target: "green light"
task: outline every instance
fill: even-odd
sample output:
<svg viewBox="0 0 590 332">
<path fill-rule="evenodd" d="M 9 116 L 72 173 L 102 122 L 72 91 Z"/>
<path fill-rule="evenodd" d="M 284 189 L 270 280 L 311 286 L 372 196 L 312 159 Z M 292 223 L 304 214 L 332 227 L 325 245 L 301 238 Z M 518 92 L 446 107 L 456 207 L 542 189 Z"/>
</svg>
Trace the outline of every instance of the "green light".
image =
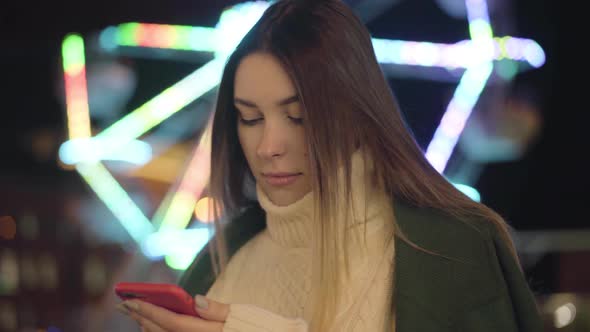
<svg viewBox="0 0 590 332">
<path fill-rule="evenodd" d="M 71 34 L 66 37 L 62 45 L 62 53 L 64 70 L 70 75 L 74 76 L 80 72 L 84 66 L 85 62 L 84 48 L 84 44 L 83 40 L 81 36 L 76 34 Z"/>
<path fill-rule="evenodd" d="M 192 193 L 188 192 L 179 191 L 174 196 L 167 210 L 159 231 L 166 231 L 176 229 L 184 229 L 190 221 L 193 214 L 196 203 L 196 199 Z"/>
<path fill-rule="evenodd" d="M 117 33 L 117 40 L 118 44 L 126 46 L 137 46 L 138 44 L 137 38 L 137 34 L 140 24 L 138 23 L 127 23 L 119 25 Z"/>
<path fill-rule="evenodd" d="M 494 39 L 497 43 L 499 51 L 499 55 L 497 59 L 500 60 L 505 58 L 509 55 L 508 54 L 506 47 L 507 41 L 511 38 L 507 36 L 503 37 L 495 37 Z"/>
<path fill-rule="evenodd" d="M 142 243 L 154 230 L 150 221 L 144 215 L 124 190 L 101 163 L 92 164 L 84 163 L 76 166 L 77 170 L 89 185 L 96 193 L 99 198 L 104 201 L 107 206 L 120 221 L 131 237 L 138 243 Z"/>
<path fill-rule="evenodd" d="M 473 40 L 483 39 L 482 38 L 490 39 L 494 36 L 493 35 L 492 29 L 490 24 L 484 20 L 480 19 L 477 19 L 472 21 L 469 25 L 470 36 L 471 36 Z"/>
<path fill-rule="evenodd" d="M 168 255 L 165 257 L 165 261 L 168 266 L 173 269 L 178 270 L 186 270 L 190 265 L 194 259 L 196 255 L 196 253 L 179 253 L 172 255 Z"/>
<path fill-rule="evenodd" d="M 191 33 L 193 28 L 186 26 L 179 26 L 175 27 L 171 27 L 171 30 L 174 31 L 175 36 L 174 43 L 172 47 L 176 49 L 188 50 L 192 50 L 191 39 Z"/>
<path fill-rule="evenodd" d="M 180 230 L 169 232 L 158 232 L 151 236 L 144 245 L 144 251 L 149 255 L 157 255 L 164 254 L 167 265 L 176 270 L 184 270 L 190 266 L 196 255 L 204 249 L 214 233 L 213 229 L 207 227 L 200 228 Z M 172 236 L 172 240 L 167 238 Z M 159 234 L 163 237 L 158 238 Z"/>
<path fill-rule="evenodd" d="M 103 138 L 109 138 L 111 142 L 118 142 L 118 144 L 124 144 L 139 137 L 193 101 L 217 86 L 221 79 L 221 74 L 226 60 L 221 58 L 216 58 L 203 66 L 173 86 L 167 89 L 162 93 L 132 112 L 96 136 Z"/>
<path fill-rule="evenodd" d="M 499 61 L 494 67 L 497 74 L 505 80 L 511 80 L 517 74 L 518 70 L 518 63 L 506 59 Z"/>
</svg>

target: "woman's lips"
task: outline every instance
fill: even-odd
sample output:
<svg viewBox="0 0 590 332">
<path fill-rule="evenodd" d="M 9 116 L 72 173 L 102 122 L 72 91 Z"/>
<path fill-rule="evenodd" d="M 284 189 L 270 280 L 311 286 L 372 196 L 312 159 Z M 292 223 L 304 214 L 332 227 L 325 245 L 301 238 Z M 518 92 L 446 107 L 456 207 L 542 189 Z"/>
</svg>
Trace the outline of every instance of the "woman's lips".
<svg viewBox="0 0 590 332">
<path fill-rule="evenodd" d="M 284 186 L 289 185 L 296 181 L 301 174 L 302 173 L 290 173 L 292 174 L 284 173 L 266 173 L 268 174 L 263 174 L 265 181 L 269 184 L 275 186 Z"/>
</svg>

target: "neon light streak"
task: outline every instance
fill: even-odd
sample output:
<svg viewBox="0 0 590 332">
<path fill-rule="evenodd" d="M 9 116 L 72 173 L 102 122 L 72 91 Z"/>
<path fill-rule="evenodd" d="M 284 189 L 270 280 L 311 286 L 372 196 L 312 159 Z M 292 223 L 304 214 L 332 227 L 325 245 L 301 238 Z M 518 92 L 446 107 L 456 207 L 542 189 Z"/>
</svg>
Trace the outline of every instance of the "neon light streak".
<svg viewBox="0 0 590 332">
<path fill-rule="evenodd" d="M 155 232 L 149 235 L 142 244 L 142 250 L 146 255 L 148 257 L 153 259 L 171 255 L 171 256 L 188 254 L 193 256 L 202 249 L 212 235 L 212 234 L 206 226 L 202 228 L 185 229 L 179 230 L 161 231 Z"/>
<path fill-rule="evenodd" d="M 426 156 L 435 169 L 441 173 L 443 172 L 467 120 L 480 94 L 484 87 L 492 69 L 491 62 L 486 65 L 472 69 L 465 72 L 446 111 L 443 116 L 440 124 L 436 130 L 432 139 L 426 151 Z"/>
<path fill-rule="evenodd" d="M 126 23 L 116 26 L 114 30 L 104 30 L 101 34 L 101 42 L 105 44 L 112 45 L 134 47 L 145 47 L 182 50 L 210 52 L 216 46 L 215 37 L 215 28 L 152 24 L 138 23 Z"/>
<path fill-rule="evenodd" d="M 160 226 L 159 230 L 180 229 L 185 228 L 192 218 L 197 199 L 199 198 L 209 179 L 210 174 L 211 130 L 212 122 L 210 121 L 197 146 L 187 169 L 173 197 L 166 213 Z"/>
<path fill-rule="evenodd" d="M 443 173 L 466 123 L 493 69 L 494 49 L 493 33 L 489 21 L 486 0 L 466 0 L 470 34 L 474 45 L 477 50 L 474 57 L 479 64 L 473 66 L 465 71 L 455 92 L 426 150 L 426 157 L 438 172 Z"/>
<path fill-rule="evenodd" d="M 125 144 L 130 141 L 139 137 L 187 105 L 212 89 L 218 85 L 220 81 L 224 63 L 224 59 L 216 59 L 211 61 L 160 94 L 97 135 L 97 137 L 106 138 L 108 137 L 110 142 L 119 142 L 116 144 Z"/>
<path fill-rule="evenodd" d="M 481 197 L 479 192 L 474 188 L 473 187 L 462 184 L 453 183 L 454 186 L 474 201 L 479 202 L 481 201 Z"/>
<path fill-rule="evenodd" d="M 78 34 L 71 34 L 65 37 L 62 46 L 62 54 L 64 74 L 67 110 L 68 126 L 69 139 L 90 137 L 91 133 L 90 120 L 88 107 L 87 84 L 86 79 L 84 41 Z"/>
<path fill-rule="evenodd" d="M 123 161 L 139 165 L 143 165 L 149 162 L 152 157 L 152 149 L 150 145 L 144 142 L 136 140 L 131 141 L 124 145 L 117 145 L 116 142 L 107 142 L 103 139 L 95 138 L 84 138 L 80 139 L 68 140 L 61 145 L 59 149 L 59 158 L 66 164 L 73 165 L 79 163 L 95 163 L 104 160 L 112 160 Z M 117 146 L 117 149 L 106 149 L 113 146 Z"/>
<path fill-rule="evenodd" d="M 152 48 L 187 50 L 201 52 L 226 52 L 222 46 L 231 44 L 222 35 L 230 36 L 235 39 L 235 31 L 225 28 L 223 32 L 214 28 L 164 25 L 137 23 L 127 23 L 114 27 L 109 27 L 101 32 L 101 45 L 108 50 L 118 46 Z M 466 40 L 451 44 L 372 38 L 373 46 L 379 62 L 384 64 L 388 63 L 404 65 L 415 65 L 431 67 L 466 68 L 473 66 L 475 60 L 471 57 L 464 55 L 476 52 L 478 46 L 471 40 Z M 544 62 L 544 54 L 542 48 L 533 40 L 511 37 L 493 37 L 493 60 L 509 59 L 528 62 L 532 67 L 540 67 Z M 472 31 L 478 36 L 489 34 L 489 27 L 484 24 L 474 23 Z M 510 44 L 510 52 L 505 48 L 506 44 Z M 218 40 L 224 40 L 227 42 L 222 45 Z"/>
<path fill-rule="evenodd" d="M 124 190 L 101 163 L 91 164 L 85 163 L 81 163 L 76 165 L 77 170 L 88 184 L 96 193 L 100 199 L 104 201 L 107 206 L 120 221 L 129 234 L 136 242 L 141 243 L 147 236 L 153 232 L 153 228 L 150 221 L 144 215 L 141 211 Z"/>
<path fill-rule="evenodd" d="M 482 61 L 482 52 L 478 45 L 469 39 L 452 44 L 419 42 L 373 38 L 373 45 L 377 59 L 382 64 L 414 65 L 428 67 L 440 67 L 452 69 L 457 68 L 470 68 Z M 543 49 L 535 41 L 511 37 L 495 37 L 491 42 L 491 49 L 487 46 L 488 52 L 483 54 L 486 61 L 506 59 L 524 61 L 536 68 L 541 66 L 545 60 Z M 510 42 L 510 50 L 505 46 Z"/>
</svg>

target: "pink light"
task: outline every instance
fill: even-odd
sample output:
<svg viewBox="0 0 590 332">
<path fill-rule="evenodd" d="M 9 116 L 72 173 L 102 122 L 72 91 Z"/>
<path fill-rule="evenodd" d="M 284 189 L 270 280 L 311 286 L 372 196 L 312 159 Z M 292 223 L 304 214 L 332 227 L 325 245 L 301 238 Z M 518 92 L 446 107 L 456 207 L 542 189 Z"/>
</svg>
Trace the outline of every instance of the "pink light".
<svg viewBox="0 0 590 332">
<path fill-rule="evenodd" d="M 68 121 L 69 135 L 70 139 L 77 138 L 91 137 L 87 90 L 86 73 L 84 65 L 75 75 L 70 75 L 66 72 L 64 76 Z"/>
<path fill-rule="evenodd" d="M 441 121 L 441 128 L 443 132 L 446 136 L 453 137 L 460 135 L 464 127 L 465 123 L 465 118 L 461 116 L 460 112 L 456 109 L 455 105 L 450 105 L 447 111 L 444 115 Z"/>
<path fill-rule="evenodd" d="M 514 38 L 508 38 L 510 39 L 506 40 L 505 46 L 506 52 L 510 58 L 515 58 L 513 59 L 521 60 L 522 58 L 522 51 L 521 42 Z"/>
<path fill-rule="evenodd" d="M 415 42 L 405 42 L 401 48 L 400 53 L 400 57 L 405 64 L 411 65 L 415 65 L 416 63 L 415 55 L 416 51 L 416 47 L 417 43 Z"/>
<path fill-rule="evenodd" d="M 195 199 L 195 200 L 199 198 L 209 179 L 210 173 L 210 164 L 211 142 L 210 134 L 211 130 L 212 122 L 210 120 L 194 152 L 186 172 L 176 192 L 181 192 L 190 193 Z"/>
<path fill-rule="evenodd" d="M 140 24 L 137 28 L 136 36 L 137 44 L 142 47 L 165 48 L 170 48 L 174 45 L 176 37 L 176 32 L 173 26 L 168 25 L 152 24 Z"/>
</svg>

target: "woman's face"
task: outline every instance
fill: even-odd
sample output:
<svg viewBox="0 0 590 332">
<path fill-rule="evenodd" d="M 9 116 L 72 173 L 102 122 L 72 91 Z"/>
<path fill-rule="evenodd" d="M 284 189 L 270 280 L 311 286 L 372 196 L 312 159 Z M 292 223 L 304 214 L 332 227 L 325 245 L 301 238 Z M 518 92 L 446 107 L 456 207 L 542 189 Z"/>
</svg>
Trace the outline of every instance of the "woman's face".
<svg viewBox="0 0 590 332">
<path fill-rule="evenodd" d="M 295 202 L 311 191 L 311 186 L 307 148 L 302 107 L 295 88 L 289 76 L 275 57 L 266 53 L 253 53 L 244 58 L 237 68 L 234 85 L 234 104 L 238 111 L 238 134 L 240 143 L 245 156 L 258 185 L 274 204 L 284 206 Z"/>
</svg>

